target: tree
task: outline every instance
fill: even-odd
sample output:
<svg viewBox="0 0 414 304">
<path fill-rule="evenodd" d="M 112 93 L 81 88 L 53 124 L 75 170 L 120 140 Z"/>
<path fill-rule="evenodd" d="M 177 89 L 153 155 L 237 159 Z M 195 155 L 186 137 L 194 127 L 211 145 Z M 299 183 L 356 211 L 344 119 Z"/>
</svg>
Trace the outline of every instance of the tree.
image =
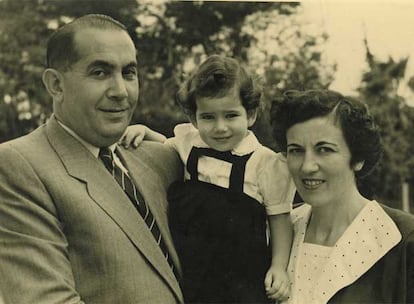
<svg viewBox="0 0 414 304">
<path fill-rule="evenodd" d="M 148 20 L 143 13 L 139 19 L 152 21 L 147 24 L 152 31 L 144 30 L 139 40 L 154 52 L 144 52 L 154 57 L 143 61 L 154 63 L 149 66 L 144 74 L 149 77 L 164 80 L 160 82 L 145 82 L 153 87 L 151 97 L 141 101 L 153 104 L 151 113 L 160 113 L 160 108 L 165 107 L 171 109 L 165 112 L 171 113 L 171 122 L 177 122 L 186 118 L 176 110 L 173 95 L 179 84 L 207 55 L 217 53 L 235 57 L 257 72 L 263 79 L 263 83 L 267 83 L 263 113 L 254 128 L 260 140 L 268 146 L 275 147 L 270 131 L 268 112 L 271 96 L 290 88 L 306 88 L 326 87 L 330 84 L 335 66 L 327 64 L 323 56 L 323 45 L 327 38 L 326 34 L 306 29 L 299 3 L 261 3 L 191 2 L 167 2 L 164 7 L 158 7 L 147 12 Z M 150 105 L 142 107 L 149 110 Z M 270 45 L 272 50 L 264 48 Z"/>
<path fill-rule="evenodd" d="M 17 96 L 27 94 L 30 106 L 29 112 L 35 117 L 33 124 L 38 124 L 51 114 L 51 102 L 44 89 L 41 80 L 41 74 L 44 66 L 45 46 L 48 37 L 54 29 L 78 16 L 88 13 L 102 13 L 112 16 L 126 25 L 138 49 L 140 88 L 140 99 L 133 121 L 142 122 L 167 135 L 171 135 L 173 126 L 178 122 L 186 120 L 174 100 L 175 92 L 185 76 L 208 55 L 217 53 L 235 57 L 257 71 L 270 85 L 266 87 L 267 96 L 272 96 L 277 92 L 289 88 L 325 86 L 330 82 L 330 69 L 320 69 L 324 64 L 321 47 L 327 37 L 321 34 L 313 35 L 305 32 L 301 23 L 300 4 L 292 2 L 231 2 L 176 1 L 120 0 L 0 0 L 0 95 L 11 95 L 13 101 L 17 102 Z M 258 33 L 275 32 L 273 39 L 278 40 L 278 47 L 289 52 L 267 52 L 264 58 L 257 60 L 253 54 L 259 52 L 265 43 L 257 38 Z M 259 137 L 266 144 L 273 145 L 269 130 L 268 119 L 263 115 L 256 127 Z M 295 29 L 291 36 L 287 38 L 286 33 L 290 33 L 290 28 Z"/>
<path fill-rule="evenodd" d="M 379 167 L 375 171 L 363 184 L 364 191 L 376 193 L 378 199 L 396 207 L 401 208 L 401 182 L 413 176 L 414 168 L 414 160 L 413 156 L 414 148 L 414 137 L 412 132 L 414 125 L 414 109 L 409 107 L 405 102 L 404 98 L 398 95 L 397 92 L 399 85 L 404 76 L 408 58 L 403 58 L 397 61 L 390 57 L 387 61 L 381 61 L 376 59 L 369 49 L 367 41 L 365 39 L 366 51 L 366 59 L 368 64 L 369 70 L 364 73 L 361 85 L 358 90 L 360 95 L 360 98 L 368 104 L 376 122 L 379 125 L 384 147 L 384 155 Z"/>
<path fill-rule="evenodd" d="M 1 98 L 8 96 L 9 102 L 4 106 L 8 113 L 13 113 L 14 117 L 8 117 L 7 120 L 15 122 L 16 127 L 12 133 L 7 134 L 4 138 L 7 139 L 24 134 L 36 127 L 50 112 L 50 108 L 49 100 L 45 92 L 42 88 L 41 74 L 43 69 L 43 61 L 45 45 L 44 38 L 48 34 L 47 19 L 43 18 L 47 6 L 38 1 L 29 0 L 21 2 L 17 1 L 0 1 L 0 80 L 0 90 Z"/>
<path fill-rule="evenodd" d="M 279 3 L 263 3 L 241 2 L 236 3 L 220 2 L 169 2 L 156 6 L 145 6 L 137 18 L 145 26 L 139 29 L 139 47 L 144 57 L 142 57 L 143 67 L 141 75 L 148 80 L 142 80 L 143 92 L 141 100 L 142 109 L 137 116 L 142 118 L 139 120 L 168 135 L 172 135 L 172 126 L 186 119 L 175 103 L 174 97 L 179 85 L 189 73 L 209 55 L 218 53 L 233 56 L 242 61 L 247 62 L 247 53 L 253 36 L 243 31 L 246 17 L 256 12 L 277 10 L 283 14 L 291 14 L 287 7 L 297 7 L 298 3 L 283 4 Z M 171 126 L 167 130 L 153 123 L 158 121 Z M 145 120 L 147 116 L 160 118 L 152 121 Z"/>
<path fill-rule="evenodd" d="M 44 67 L 46 44 L 47 39 L 54 29 L 75 17 L 91 12 L 108 14 L 120 20 L 127 25 L 129 30 L 133 32 L 137 25 L 134 15 L 137 4 L 135 0 L 104 1 L 92 0 L 84 1 L 78 0 L 64 1 L 42 0 L 26 0 L 22 1 L 2 0 L 0 6 L 0 97 L 10 96 L 10 102 L 2 105 L 8 113 L 12 113 L 15 117 L 6 116 L 9 121 L 15 122 L 16 128 L 4 127 L 0 123 L 0 133 L 8 132 L 2 137 L 2 141 L 25 134 L 44 122 L 51 115 L 52 107 L 50 99 L 43 87 L 41 78 Z"/>
<path fill-rule="evenodd" d="M 328 88 L 332 81 L 336 65 L 329 62 L 324 56 L 324 45 L 328 38 L 327 34 L 312 24 L 305 21 L 301 6 L 288 6 L 282 13 L 278 10 L 260 11 L 247 17 L 242 31 L 253 37 L 247 55 L 249 65 L 256 68 L 258 74 L 263 75 L 265 86 L 265 102 L 261 117 L 255 127 L 256 132 L 261 135 L 260 141 L 276 150 L 280 150 L 273 139 L 270 131 L 269 116 L 271 101 L 287 90 L 324 89 Z"/>
</svg>

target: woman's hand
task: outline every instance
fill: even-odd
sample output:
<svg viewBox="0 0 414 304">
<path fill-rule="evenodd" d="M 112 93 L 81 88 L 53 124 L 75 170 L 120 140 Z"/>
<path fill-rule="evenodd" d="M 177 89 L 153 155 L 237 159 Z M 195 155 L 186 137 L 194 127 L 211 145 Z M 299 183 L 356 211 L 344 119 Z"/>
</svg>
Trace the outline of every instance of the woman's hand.
<svg viewBox="0 0 414 304">
<path fill-rule="evenodd" d="M 282 267 L 272 265 L 267 272 L 265 277 L 265 281 L 264 281 L 266 293 L 269 299 L 276 300 L 282 301 L 287 299 L 290 295 L 290 281 L 286 272 Z"/>
<path fill-rule="evenodd" d="M 140 124 L 128 126 L 120 140 L 118 143 L 128 149 L 131 144 L 135 148 L 139 146 L 144 139 L 146 140 L 155 141 L 163 143 L 167 138 L 162 134 L 150 129 L 144 125 Z"/>
</svg>

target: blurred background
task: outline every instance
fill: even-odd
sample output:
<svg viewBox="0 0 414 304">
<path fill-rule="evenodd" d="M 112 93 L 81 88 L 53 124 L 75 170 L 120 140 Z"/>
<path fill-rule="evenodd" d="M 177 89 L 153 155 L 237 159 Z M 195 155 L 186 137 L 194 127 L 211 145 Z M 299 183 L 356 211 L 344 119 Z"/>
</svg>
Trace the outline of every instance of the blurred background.
<svg viewBox="0 0 414 304">
<path fill-rule="evenodd" d="M 103 0 L 0 0 L 0 142 L 26 134 L 47 120 L 52 110 L 51 100 L 42 86 L 41 75 L 44 67 L 46 43 L 48 37 L 57 27 L 70 21 L 75 17 L 88 13 L 102 13 L 112 16 L 126 25 L 138 49 L 140 96 L 133 123 L 143 123 L 168 136 L 172 135 L 173 125 L 187 120 L 174 100 L 177 87 L 194 68 L 210 54 L 223 54 L 234 57 L 243 62 L 262 78 L 265 92 L 262 114 L 253 129 L 263 144 L 277 151 L 278 147 L 271 136 L 268 113 L 272 99 L 289 89 L 329 88 L 361 99 L 369 105 L 381 130 L 385 147 L 384 160 L 372 176 L 361 185 L 364 193 L 373 194 L 378 201 L 394 207 L 414 211 L 414 61 L 414 5 L 408 1 L 336 1 L 272 2 Z"/>
</svg>

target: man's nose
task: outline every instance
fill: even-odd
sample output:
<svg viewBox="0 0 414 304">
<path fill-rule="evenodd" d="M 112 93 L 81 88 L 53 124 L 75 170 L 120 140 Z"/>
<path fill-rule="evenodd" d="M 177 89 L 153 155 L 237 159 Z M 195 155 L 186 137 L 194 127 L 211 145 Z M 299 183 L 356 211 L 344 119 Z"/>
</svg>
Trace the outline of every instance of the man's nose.
<svg viewBox="0 0 414 304">
<path fill-rule="evenodd" d="M 118 100 L 122 100 L 128 96 L 128 92 L 127 92 L 125 80 L 122 76 L 123 75 L 116 75 L 112 78 L 108 94 L 109 98 Z"/>
</svg>

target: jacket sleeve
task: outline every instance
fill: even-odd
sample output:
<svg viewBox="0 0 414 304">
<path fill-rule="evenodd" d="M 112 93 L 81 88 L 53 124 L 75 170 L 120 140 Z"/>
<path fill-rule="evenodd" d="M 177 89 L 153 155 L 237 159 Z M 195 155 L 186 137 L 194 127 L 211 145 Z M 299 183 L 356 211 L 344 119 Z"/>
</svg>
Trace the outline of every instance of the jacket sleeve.
<svg viewBox="0 0 414 304">
<path fill-rule="evenodd" d="M 63 231 L 64 227 L 59 221 L 54 203 L 47 190 L 47 185 L 43 184 L 34 167 L 19 151 L 4 143 L 0 149 L 0 282 L 1 294 L 5 303 L 82 303 L 79 295 L 76 291 L 74 280 L 68 256 L 68 244 Z"/>
<path fill-rule="evenodd" d="M 406 243 L 405 257 L 407 270 L 407 278 L 406 276 L 407 284 L 406 289 L 407 293 L 407 297 L 406 302 L 409 303 L 414 303 L 414 231 L 408 235 Z"/>
</svg>

